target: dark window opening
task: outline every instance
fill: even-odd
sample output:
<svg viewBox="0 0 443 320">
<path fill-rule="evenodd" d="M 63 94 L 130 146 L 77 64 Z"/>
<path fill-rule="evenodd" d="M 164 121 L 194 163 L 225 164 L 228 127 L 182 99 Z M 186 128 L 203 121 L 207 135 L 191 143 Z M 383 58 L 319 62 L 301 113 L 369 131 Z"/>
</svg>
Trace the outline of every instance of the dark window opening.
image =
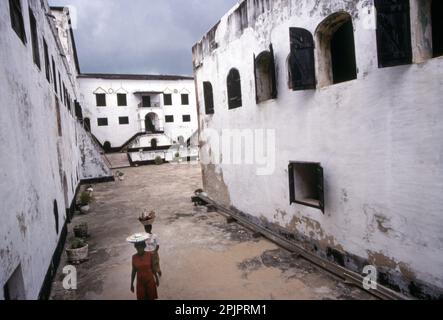
<svg viewBox="0 0 443 320">
<path fill-rule="evenodd" d="M 87 132 L 91 132 L 91 123 L 89 118 L 85 118 L 84 121 L 84 127 Z"/>
<path fill-rule="evenodd" d="M 76 99 L 75 101 L 75 114 L 78 120 L 81 121 L 83 120 L 82 108 L 80 104 Z"/>
<path fill-rule="evenodd" d="M 12 274 L 5 284 L 3 288 L 4 294 L 4 300 L 9 301 L 14 301 L 25 300 L 26 298 L 24 282 L 21 265 L 19 265 Z"/>
<path fill-rule="evenodd" d="M 314 49 L 314 42 L 312 34 L 307 30 L 299 28 L 290 28 L 290 54 L 288 64 L 289 64 L 290 86 L 292 90 L 302 90 L 315 89 L 316 85 Z"/>
<path fill-rule="evenodd" d="M 172 105 L 172 94 L 164 94 L 164 104 L 165 106 L 169 106 Z"/>
<path fill-rule="evenodd" d="M 33 60 L 39 69 L 41 69 L 39 46 L 37 28 L 37 23 L 34 15 L 31 9 L 29 9 L 29 16 L 30 22 L 31 36 L 32 48 L 33 56 Z"/>
<path fill-rule="evenodd" d="M 142 102 L 143 108 L 150 108 L 151 106 L 151 97 L 149 96 L 143 96 L 142 98 Z"/>
<path fill-rule="evenodd" d="M 181 94 L 181 101 L 182 105 L 189 105 L 189 95 L 187 94 Z"/>
<path fill-rule="evenodd" d="M 127 95 L 125 94 L 117 94 L 117 100 L 118 106 L 127 106 Z"/>
<path fill-rule="evenodd" d="M 151 148 L 155 148 L 154 149 L 158 147 L 158 140 L 154 138 L 154 139 L 151 140 L 150 145 L 151 143 Z"/>
<path fill-rule="evenodd" d="M 254 64 L 256 96 L 256 102 L 258 103 L 272 99 L 277 98 L 277 91 L 276 74 L 274 57 L 273 48 L 271 44 L 269 51 L 262 52 L 256 59 L 254 55 Z"/>
<path fill-rule="evenodd" d="M 183 115 L 183 122 L 191 122 L 191 116 L 189 115 Z"/>
<path fill-rule="evenodd" d="M 67 91 L 64 83 L 62 83 L 62 91 L 63 95 L 62 96 L 62 100 L 66 107 L 67 103 Z"/>
<path fill-rule="evenodd" d="M 351 20 L 347 20 L 332 36 L 331 41 L 331 56 L 333 79 L 333 84 L 349 81 L 357 78 L 357 72 L 355 52 L 354 37 L 353 25 Z"/>
<path fill-rule="evenodd" d="M 58 136 L 62 137 L 62 132 L 61 115 L 59 99 L 56 97 L 55 96 L 55 100 L 56 114 L 57 122 Z"/>
<path fill-rule="evenodd" d="M 106 105 L 106 94 L 96 94 L 96 106 L 99 107 L 105 107 Z"/>
<path fill-rule="evenodd" d="M 409 0 L 376 0 L 375 4 L 377 11 L 377 36 L 378 58 L 380 68 L 400 65 L 411 64 L 412 60 L 411 29 Z"/>
<path fill-rule="evenodd" d="M 431 10 L 432 24 L 432 28 L 433 50 L 433 57 L 443 56 L 443 1 L 439 0 L 432 0 Z"/>
<path fill-rule="evenodd" d="M 170 115 L 166 115 L 168 116 L 165 116 L 165 122 L 168 123 L 173 123 L 174 121 L 174 116 Z"/>
<path fill-rule="evenodd" d="M 205 106 L 205 112 L 207 115 L 214 114 L 214 106 L 213 89 L 212 84 L 209 82 L 204 82 L 203 85 L 204 96 Z"/>
<path fill-rule="evenodd" d="M 49 53 L 48 46 L 44 38 L 43 40 L 44 54 L 45 64 L 45 68 L 46 78 L 49 83 L 50 81 L 50 72 L 51 74 L 50 66 Z"/>
<path fill-rule="evenodd" d="M 110 152 L 112 148 L 112 146 L 110 142 L 109 141 L 105 141 L 103 145 L 103 148 L 105 152 Z"/>
<path fill-rule="evenodd" d="M 239 72 L 237 69 L 231 69 L 228 75 L 227 80 L 227 85 L 228 105 L 229 109 L 233 109 L 238 108 L 242 106 L 241 80 Z"/>
<path fill-rule="evenodd" d="M 98 126 L 108 126 L 108 119 L 106 118 L 98 118 L 97 121 Z"/>
<path fill-rule="evenodd" d="M 21 4 L 21 0 L 9 0 L 10 11 L 11 25 L 13 29 L 24 44 L 27 42 L 25 29 L 24 24 L 22 8 Z"/>
<path fill-rule="evenodd" d="M 56 232 L 58 235 L 59 231 L 59 218 L 58 205 L 56 200 L 54 200 L 53 207 L 53 211 L 55 222 L 55 226 Z"/>
<path fill-rule="evenodd" d="M 129 123 L 129 117 L 119 117 L 119 124 L 122 125 L 128 125 Z"/>
<path fill-rule="evenodd" d="M 324 178 L 323 169 L 319 163 L 292 162 L 289 166 L 289 176 L 290 198 L 290 204 L 295 203 L 320 209 L 324 212 Z"/>
<path fill-rule="evenodd" d="M 54 89 L 56 94 L 58 93 L 57 76 L 56 78 L 57 73 L 54 59 L 52 56 L 52 65 L 53 73 Z"/>
<path fill-rule="evenodd" d="M 63 94 L 62 87 L 61 75 L 59 71 L 58 73 L 58 78 L 59 88 L 60 96 Z"/>
</svg>

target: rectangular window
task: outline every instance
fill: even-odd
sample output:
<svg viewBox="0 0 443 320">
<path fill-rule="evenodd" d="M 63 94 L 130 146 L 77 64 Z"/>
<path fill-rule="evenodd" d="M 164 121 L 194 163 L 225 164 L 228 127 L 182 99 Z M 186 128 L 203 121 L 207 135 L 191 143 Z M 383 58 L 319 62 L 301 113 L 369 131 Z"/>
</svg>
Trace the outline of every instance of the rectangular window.
<svg viewBox="0 0 443 320">
<path fill-rule="evenodd" d="M 207 115 L 214 114 L 214 106 L 213 91 L 212 84 L 209 82 L 204 82 L 203 85 L 204 96 L 205 106 L 205 111 Z"/>
<path fill-rule="evenodd" d="M 49 52 L 47 44 L 44 38 L 43 39 L 44 54 L 45 62 L 45 66 L 46 78 L 49 83 L 50 81 L 50 67 Z"/>
<path fill-rule="evenodd" d="M 165 117 L 165 122 L 168 123 L 173 123 L 174 121 L 174 116 L 170 115 L 166 116 Z"/>
<path fill-rule="evenodd" d="M 57 122 L 58 134 L 61 138 L 62 134 L 62 129 L 61 118 L 60 105 L 59 100 L 56 96 L 55 98 L 55 102 L 56 112 Z"/>
<path fill-rule="evenodd" d="M 182 105 L 189 105 L 189 95 L 187 94 L 181 94 L 181 101 Z"/>
<path fill-rule="evenodd" d="M 21 0 L 9 0 L 10 11 L 11 25 L 13 29 L 24 44 L 26 44 L 27 40 L 26 39 L 26 34 L 24 24 L 23 15 L 22 11 Z"/>
<path fill-rule="evenodd" d="M 142 98 L 142 102 L 143 108 L 150 108 L 151 106 L 151 97 L 149 96 L 143 96 Z"/>
<path fill-rule="evenodd" d="M 129 123 L 129 117 L 119 117 L 119 124 L 122 125 L 128 125 Z"/>
<path fill-rule="evenodd" d="M 55 93 L 59 93 L 57 91 L 58 86 L 57 85 L 57 76 L 56 78 L 57 73 L 54 59 L 52 56 L 52 63 L 53 75 L 54 87 Z"/>
<path fill-rule="evenodd" d="M 97 121 L 98 126 L 108 126 L 108 119 L 106 118 L 98 118 Z"/>
<path fill-rule="evenodd" d="M 127 95 L 125 94 L 117 94 L 117 100 L 118 106 L 127 106 Z"/>
<path fill-rule="evenodd" d="M 323 169 L 319 163 L 295 162 L 291 162 L 289 165 L 289 177 L 290 199 L 290 204 L 294 203 L 320 209 L 323 213 L 325 208 L 324 199 L 324 178 Z"/>
<path fill-rule="evenodd" d="M 191 122 L 191 116 L 189 115 L 183 115 L 183 122 Z"/>
<path fill-rule="evenodd" d="M 106 94 L 96 94 L 96 103 L 97 107 L 105 107 L 106 105 Z"/>
<path fill-rule="evenodd" d="M 41 68 L 40 55 L 39 50 L 39 46 L 37 28 L 37 23 L 34 15 L 31 9 L 29 7 L 29 15 L 30 21 L 31 35 L 32 47 L 34 64 L 35 63 L 40 70 Z"/>
<path fill-rule="evenodd" d="M 164 94 L 164 105 L 167 106 L 171 106 L 172 104 L 172 94 Z"/>
</svg>

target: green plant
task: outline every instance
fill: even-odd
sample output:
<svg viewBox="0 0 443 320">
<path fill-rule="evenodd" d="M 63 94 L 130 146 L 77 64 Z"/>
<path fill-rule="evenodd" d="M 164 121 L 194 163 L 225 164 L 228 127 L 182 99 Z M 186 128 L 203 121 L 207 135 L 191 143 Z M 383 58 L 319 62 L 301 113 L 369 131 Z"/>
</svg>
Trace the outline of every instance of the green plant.
<svg viewBox="0 0 443 320">
<path fill-rule="evenodd" d="M 159 156 L 158 155 L 155 159 L 155 163 L 156 165 L 160 165 L 163 164 L 163 159 Z"/>
<path fill-rule="evenodd" d="M 91 203 L 92 199 L 92 197 L 89 192 L 82 192 L 80 196 L 80 203 L 83 205 L 87 205 Z"/>
<path fill-rule="evenodd" d="M 180 154 L 178 152 L 175 154 L 175 158 L 180 158 Z"/>
<path fill-rule="evenodd" d="M 76 250 L 74 249 L 79 249 L 83 248 L 87 245 L 86 241 L 80 238 L 76 238 L 72 241 L 71 245 L 71 249 Z"/>
</svg>

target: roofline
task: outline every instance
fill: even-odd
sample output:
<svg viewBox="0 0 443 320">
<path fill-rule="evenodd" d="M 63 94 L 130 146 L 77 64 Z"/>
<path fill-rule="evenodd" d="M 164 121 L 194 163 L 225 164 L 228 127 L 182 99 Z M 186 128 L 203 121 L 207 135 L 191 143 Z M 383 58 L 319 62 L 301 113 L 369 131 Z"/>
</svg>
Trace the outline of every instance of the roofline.
<svg viewBox="0 0 443 320">
<path fill-rule="evenodd" d="M 83 73 L 78 75 L 78 78 L 102 79 L 115 80 L 194 80 L 194 77 L 190 76 L 174 75 L 165 75 L 131 74 L 118 74 L 96 73 Z"/>
</svg>

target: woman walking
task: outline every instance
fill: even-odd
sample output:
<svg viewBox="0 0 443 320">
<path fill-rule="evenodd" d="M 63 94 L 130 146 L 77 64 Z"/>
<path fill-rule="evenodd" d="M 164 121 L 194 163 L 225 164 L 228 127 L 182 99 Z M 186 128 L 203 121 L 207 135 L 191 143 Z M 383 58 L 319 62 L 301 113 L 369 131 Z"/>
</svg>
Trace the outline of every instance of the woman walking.
<svg viewBox="0 0 443 320">
<path fill-rule="evenodd" d="M 136 288 L 137 300 L 154 300 L 158 299 L 157 288 L 157 284 L 154 277 L 153 263 L 152 258 L 152 252 L 145 252 L 146 246 L 146 238 L 142 236 L 134 243 L 135 248 L 138 252 L 132 258 L 131 292 L 135 293 L 134 292 L 134 281 L 137 277 L 137 284 Z M 132 241 L 128 240 L 130 242 L 134 242 Z"/>
</svg>

